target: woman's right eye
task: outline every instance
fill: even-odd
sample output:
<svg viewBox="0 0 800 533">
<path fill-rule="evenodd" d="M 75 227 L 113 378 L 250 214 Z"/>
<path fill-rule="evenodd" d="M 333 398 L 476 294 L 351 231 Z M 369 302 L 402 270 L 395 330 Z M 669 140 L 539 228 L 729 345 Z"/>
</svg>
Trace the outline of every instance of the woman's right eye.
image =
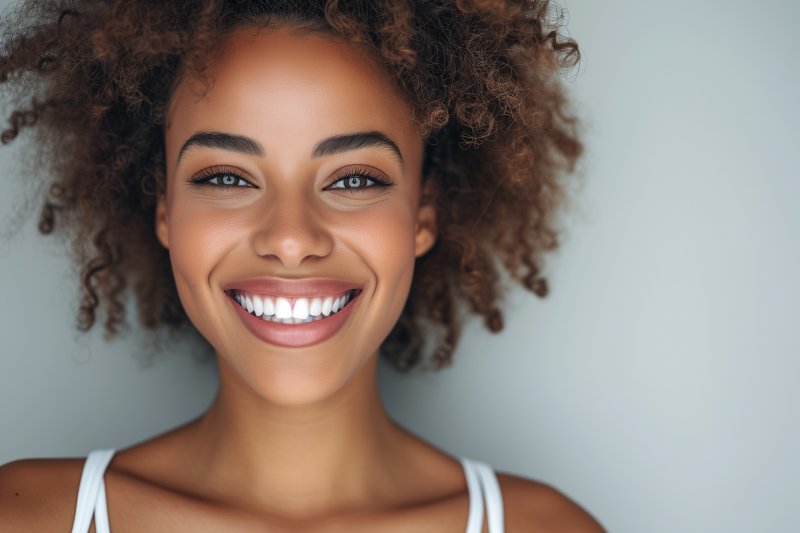
<svg viewBox="0 0 800 533">
<path fill-rule="evenodd" d="M 192 180 L 193 183 L 200 185 L 213 185 L 217 187 L 224 188 L 254 187 L 253 185 L 243 178 L 235 174 L 227 173 L 218 173 L 207 177 L 200 176 Z"/>
</svg>

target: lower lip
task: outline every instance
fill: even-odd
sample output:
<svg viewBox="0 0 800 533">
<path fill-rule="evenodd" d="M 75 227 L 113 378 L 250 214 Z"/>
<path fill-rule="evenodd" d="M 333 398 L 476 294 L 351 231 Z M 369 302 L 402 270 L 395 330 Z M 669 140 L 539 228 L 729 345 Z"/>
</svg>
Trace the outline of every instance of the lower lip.
<svg viewBox="0 0 800 533">
<path fill-rule="evenodd" d="M 230 297 L 226 295 L 249 331 L 263 341 L 277 346 L 288 347 L 303 347 L 313 345 L 324 341 L 336 334 L 344 325 L 351 313 L 354 306 L 360 299 L 361 291 L 342 309 L 333 315 L 318 321 L 301 324 L 285 324 L 263 320 L 249 313 Z"/>
</svg>

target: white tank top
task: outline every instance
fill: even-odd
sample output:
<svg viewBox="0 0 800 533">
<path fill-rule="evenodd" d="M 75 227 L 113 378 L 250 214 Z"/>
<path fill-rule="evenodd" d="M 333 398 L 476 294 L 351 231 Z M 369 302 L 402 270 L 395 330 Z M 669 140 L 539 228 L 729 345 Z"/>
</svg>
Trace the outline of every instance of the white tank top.
<svg viewBox="0 0 800 533">
<path fill-rule="evenodd" d="M 80 481 L 75 516 L 72 533 L 87 533 L 94 515 L 96 533 L 110 533 L 103 475 L 115 452 L 114 448 L 90 451 L 85 462 Z M 486 510 L 489 533 L 504 533 L 504 521 L 502 495 L 494 471 L 488 464 L 464 458 L 460 458 L 467 484 L 470 504 L 465 533 L 481 533 L 484 512 L 483 499 L 486 498 Z"/>
</svg>

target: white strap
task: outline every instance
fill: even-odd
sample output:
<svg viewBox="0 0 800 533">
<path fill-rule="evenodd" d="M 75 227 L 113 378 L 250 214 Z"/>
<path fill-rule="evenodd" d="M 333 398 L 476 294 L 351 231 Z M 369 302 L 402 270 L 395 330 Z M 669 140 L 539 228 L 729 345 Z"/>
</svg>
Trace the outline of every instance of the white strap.
<svg viewBox="0 0 800 533">
<path fill-rule="evenodd" d="M 475 470 L 473 462 L 465 458 L 461 458 L 461 462 L 464 470 L 468 488 L 469 498 L 469 510 L 466 529 L 466 533 L 480 533 L 482 528 L 483 520 L 483 503 L 480 484 Z"/>
<path fill-rule="evenodd" d="M 107 511 L 106 494 L 104 482 L 101 476 L 100 485 L 100 489 L 95 508 L 95 525 L 96 533 L 110 533 L 109 521 Z"/>
<path fill-rule="evenodd" d="M 496 476 L 492 468 L 488 464 L 476 462 L 475 467 L 486 499 L 488 527 L 489 533 L 504 533 L 504 515 L 502 495 L 500 489 Z"/>
<path fill-rule="evenodd" d="M 101 495 L 103 502 L 103 515 L 104 513 L 106 531 L 100 530 L 100 523 L 96 524 L 97 533 L 108 533 L 108 520 L 105 511 L 105 494 L 103 476 L 107 466 L 116 451 L 110 448 L 105 450 L 95 450 L 89 453 L 85 462 L 80 481 L 75 516 L 72 533 L 87 533 L 89 529 L 96 506 Z"/>
</svg>

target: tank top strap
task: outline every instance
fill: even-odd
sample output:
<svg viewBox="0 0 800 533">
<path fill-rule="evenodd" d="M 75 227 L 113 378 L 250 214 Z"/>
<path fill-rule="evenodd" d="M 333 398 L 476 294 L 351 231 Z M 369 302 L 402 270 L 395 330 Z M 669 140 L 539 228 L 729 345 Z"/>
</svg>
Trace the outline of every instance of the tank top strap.
<svg viewBox="0 0 800 533">
<path fill-rule="evenodd" d="M 460 458 L 465 475 L 469 497 L 469 510 L 466 529 L 466 533 L 480 533 L 483 522 L 483 504 L 481 488 L 474 462 L 466 458 Z"/>
<path fill-rule="evenodd" d="M 461 457 L 461 461 L 465 474 L 469 493 L 470 507 L 467 523 L 466 533 L 481 533 L 482 529 L 484 512 L 483 507 L 483 499 L 486 499 L 486 513 L 489 533 L 504 533 L 504 516 L 502 494 L 494 471 L 488 464 Z"/>
<path fill-rule="evenodd" d="M 115 452 L 114 448 L 90 451 L 84 464 L 79 486 L 74 523 L 72 529 L 72 533 L 88 533 L 93 515 L 94 515 L 96 533 L 109 533 L 109 525 L 106 504 L 105 488 L 103 478 L 105 471 Z"/>
<path fill-rule="evenodd" d="M 504 511 L 501 490 L 494 471 L 488 464 L 480 462 L 475 462 L 475 467 L 486 502 L 488 527 L 489 533 L 504 533 Z"/>
</svg>

